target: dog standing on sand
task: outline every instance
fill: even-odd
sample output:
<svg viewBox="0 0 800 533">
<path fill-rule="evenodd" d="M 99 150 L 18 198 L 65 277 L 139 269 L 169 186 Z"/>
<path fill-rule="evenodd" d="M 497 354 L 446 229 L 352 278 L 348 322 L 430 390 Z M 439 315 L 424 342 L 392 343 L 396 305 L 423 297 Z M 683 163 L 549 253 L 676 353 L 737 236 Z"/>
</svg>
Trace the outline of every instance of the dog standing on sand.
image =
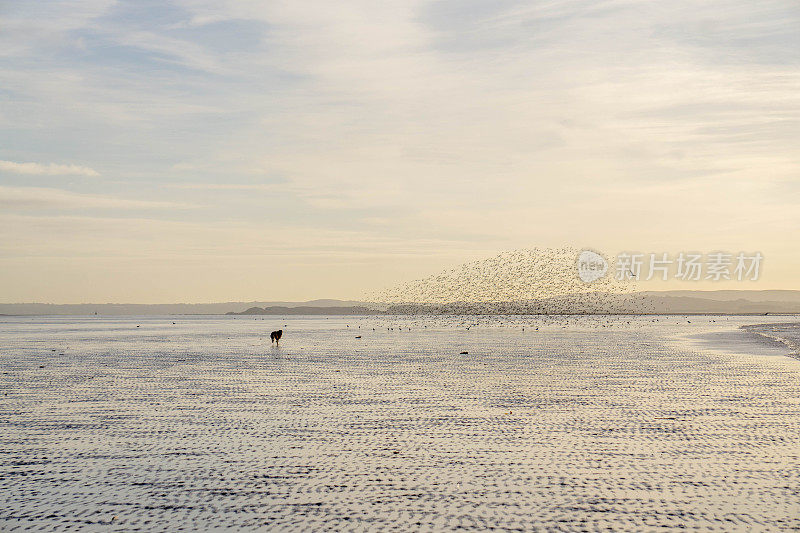
<svg viewBox="0 0 800 533">
<path fill-rule="evenodd" d="M 278 345 L 279 347 L 279 341 L 282 335 L 282 330 L 276 330 L 278 331 L 274 331 L 270 334 L 271 342 L 275 342 L 277 347 Z"/>
</svg>

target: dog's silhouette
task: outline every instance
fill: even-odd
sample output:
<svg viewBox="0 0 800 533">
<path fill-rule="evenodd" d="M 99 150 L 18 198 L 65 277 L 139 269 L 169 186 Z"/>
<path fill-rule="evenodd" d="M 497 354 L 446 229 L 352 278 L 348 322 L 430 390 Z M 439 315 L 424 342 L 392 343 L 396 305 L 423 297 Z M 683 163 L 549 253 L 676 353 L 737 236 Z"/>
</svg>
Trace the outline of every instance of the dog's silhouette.
<svg viewBox="0 0 800 533">
<path fill-rule="evenodd" d="M 282 330 L 276 330 L 278 331 L 274 331 L 270 334 L 271 342 L 275 341 L 276 345 L 279 345 L 279 341 L 282 335 Z"/>
</svg>

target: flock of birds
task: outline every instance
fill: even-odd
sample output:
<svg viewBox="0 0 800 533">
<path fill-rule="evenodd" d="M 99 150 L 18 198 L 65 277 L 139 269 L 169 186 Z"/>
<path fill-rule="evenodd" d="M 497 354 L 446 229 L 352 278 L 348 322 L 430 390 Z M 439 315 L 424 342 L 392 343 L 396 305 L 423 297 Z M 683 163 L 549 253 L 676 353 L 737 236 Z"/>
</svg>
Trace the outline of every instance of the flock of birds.
<svg viewBox="0 0 800 533">
<path fill-rule="evenodd" d="M 693 320 L 698 323 L 715 323 L 719 320 L 729 321 L 731 317 L 697 317 L 690 315 L 669 315 L 635 316 L 626 314 L 614 315 L 583 315 L 561 314 L 523 315 L 461 315 L 439 314 L 419 314 L 390 316 L 378 315 L 359 317 L 355 324 L 345 324 L 344 328 L 357 332 L 356 339 L 362 338 L 362 331 L 410 332 L 414 331 L 459 329 L 467 331 L 492 329 L 524 332 L 554 331 L 567 329 L 584 330 L 621 329 L 639 329 L 655 326 L 692 324 Z"/>
<path fill-rule="evenodd" d="M 370 295 L 366 299 L 380 303 L 393 314 L 417 314 L 422 313 L 462 315 L 501 314 L 589 314 L 646 313 L 651 311 L 647 299 L 635 293 L 636 282 L 630 279 L 618 280 L 613 272 L 591 283 L 583 282 L 578 275 L 577 261 L 581 250 L 571 248 L 532 248 L 503 253 L 491 258 L 467 263 L 453 269 Z"/>
</svg>

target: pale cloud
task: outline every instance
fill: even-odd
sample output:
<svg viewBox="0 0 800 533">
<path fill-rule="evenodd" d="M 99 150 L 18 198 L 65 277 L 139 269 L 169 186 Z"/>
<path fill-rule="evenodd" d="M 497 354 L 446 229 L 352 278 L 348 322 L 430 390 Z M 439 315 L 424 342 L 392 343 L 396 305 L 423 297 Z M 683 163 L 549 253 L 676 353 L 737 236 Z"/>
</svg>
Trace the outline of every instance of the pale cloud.
<svg viewBox="0 0 800 533">
<path fill-rule="evenodd" d="M 230 183 L 176 183 L 167 185 L 168 187 L 177 189 L 196 190 L 201 190 L 222 191 L 226 190 L 233 191 L 274 191 L 279 185 L 270 183 L 264 184 L 252 184 Z"/>
<path fill-rule="evenodd" d="M 61 209 L 116 209 L 125 210 L 148 209 L 183 209 L 193 207 L 184 203 L 160 201 L 139 200 L 99 195 L 77 193 L 53 188 L 0 186 L 0 205 L 6 210 Z"/>
<path fill-rule="evenodd" d="M 58 250 L 58 255 L 70 254 L 91 257 L 122 255 L 145 258 L 155 250 L 166 255 L 189 255 L 196 257 L 220 256 L 253 260 L 288 258 L 335 257 L 345 250 L 350 254 L 365 256 L 376 254 L 387 256 L 397 252 L 424 254 L 444 245 L 452 245 L 458 242 L 446 239 L 424 239 L 424 246 L 415 246 L 416 240 L 389 234 L 376 234 L 366 237 L 359 231 L 316 228 L 301 229 L 285 224 L 273 225 L 269 230 L 234 221 L 222 222 L 189 221 L 139 217 L 119 218 L 110 216 L 50 215 L 37 216 L 9 213 L 0 215 L 0 251 L 7 253 L 17 250 L 31 256 L 51 254 Z M 75 239 L 85 244 L 77 250 L 73 247 Z M 468 248 L 467 242 L 458 245 Z"/>
<path fill-rule="evenodd" d="M 320 295 L 343 298 L 348 294 L 362 295 L 365 290 L 382 286 L 382 278 L 388 274 L 395 280 L 405 278 L 411 265 L 424 264 L 426 269 L 437 269 L 462 257 L 476 255 L 475 245 L 467 242 L 376 234 L 366 236 L 360 231 L 345 231 L 320 227 L 298 228 L 290 224 L 263 226 L 239 222 L 163 220 L 158 218 L 97 216 L 33 216 L 6 213 L 0 209 L 0 279 L 15 279 L 17 283 L 4 285 L 3 298 L 7 301 L 45 300 L 52 301 L 142 301 L 142 286 L 158 288 L 146 300 L 153 301 L 251 300 L 259 295 L 292 299 L 310 299 Z M 63 285 L 57 297 L 41 279 L 50 279 L 53 264 L 58 264 L 58 279 Z M 186 295 L 187 285 L 194 293 Z"/>
<path fill-rule="evenodd" d="M 25 162 L 21 163 L 12 161 L 0 160 L 0 171 L 2 171 L 19 174 L 51 176 L 62 175 L 79 175 L 91 177 L 95 177 L 100 176 L 99 172 L 89 167 L 70 164 L 57 164 L 53 163 L 45 164 L 30 162 Z"/>
</svg>

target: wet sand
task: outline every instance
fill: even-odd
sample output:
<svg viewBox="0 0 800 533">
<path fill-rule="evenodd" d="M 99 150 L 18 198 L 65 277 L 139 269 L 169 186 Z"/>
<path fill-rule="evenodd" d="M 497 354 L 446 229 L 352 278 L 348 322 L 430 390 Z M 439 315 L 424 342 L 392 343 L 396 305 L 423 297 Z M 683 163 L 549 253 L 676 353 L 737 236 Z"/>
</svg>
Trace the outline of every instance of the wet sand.
<svg viewBox="0 0 800 533">
<path fill-rule="evenodd" d="M 292 318 L 279 321 L 223 318 L 1 318 L 0 393 L 0 531 L 85 529 L 101 531 L 254 530 L 594 530 L 634 531 L 681 528 L 709 531 L 799 529 L 800 523 L 800 361 L 771 352 L 745 353 L 691 343 L 686 338 L 765 320 L 702 317 L 542 319 L 424 319 Z M 269 331 L 284 328 L 280 349 L 269 346 Z"/>
</svg>

